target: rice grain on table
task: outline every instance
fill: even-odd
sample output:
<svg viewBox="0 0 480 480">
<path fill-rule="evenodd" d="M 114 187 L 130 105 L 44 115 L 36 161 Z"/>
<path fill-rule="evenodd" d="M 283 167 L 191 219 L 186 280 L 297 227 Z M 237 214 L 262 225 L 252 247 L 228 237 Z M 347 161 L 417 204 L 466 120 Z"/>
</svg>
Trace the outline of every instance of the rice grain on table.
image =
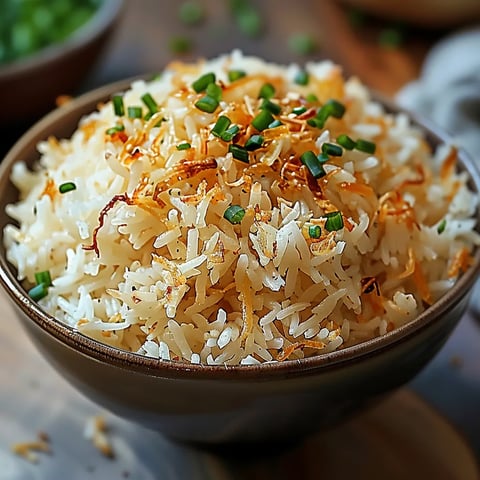
<svg viewBox="0 0 480 480">
<path fill-rule="evenodd" d="M 86 335 L 113 346 L 163 360 L 210 364 L 250 364 L 301 358 L 344 348 L 388 332 L 410 321 L 449 290 L 471 262 L 473 251 L 480 242 L 474 217 L 479 199 L 467 186 L 468 174 L 456 170 L 457 151 L 455 145 L 444 145 L 433 152 L 421 132 L 405 114 L 391 114 L 371 98 L 367 89 L 356 79 L 344 79 L 340 68 L 330 62 L 307 63 L 308 84 L 296 85 L 297 65 L 279 66 L 237 52 L 194 64 L 171 63 L 160 78 L 150 81 L 137 80 L 122 95 L 124 107 L 141 107 L 142 119 L 116 115 L 110 100 L 82 119 L 71 139 L 49 138 L 39 144 L 39 159 L 32 171 L 23 163 L 15 164 L 11 177 L 19 192 L 19 201 L 6 208 L 14 222 L 6 227 L 4 239 L 8 257 L 27 287 L 35 284 L 35 273 L 48 271 L 53 281 L 46 296 L 38 300 L 45 310 Z M 191 85 L 206 73 L 215 73 L 215 85 L 198 92 Z M 227 75 L 230 69 L 246 71 L 245 77 L 230 82 Z M 270 84 L 271 99 L 258 98 L 265 84 Z M 212 113 L 199 107 L 205 98 L 216 107 Z M 216 124 L 220 117 L 227 117 L 225 132 Z M 58 189 L 62 184 L 75 185 L 63 194 Z M 144 99 L 147 93 L 153 98 L 155 106 Z M 302 157 L 310 152 L 312 164 Z M 341 144 L 346 134 L 352 143 Z"/>
</svg>

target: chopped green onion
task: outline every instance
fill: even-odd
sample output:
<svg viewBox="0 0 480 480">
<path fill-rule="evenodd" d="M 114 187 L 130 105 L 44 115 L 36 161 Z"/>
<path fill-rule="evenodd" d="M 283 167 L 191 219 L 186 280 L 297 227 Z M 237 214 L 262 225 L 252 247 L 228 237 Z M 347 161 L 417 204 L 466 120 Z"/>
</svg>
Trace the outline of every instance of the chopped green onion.
<svg viewBox="0 0 480 480">
<path fill-rule="evenodd" d="M 439 224 L 437 228 L 437 232 L 438 234 L 442 234 L 445 230 L 447 223 L 446 219 L 443 219 Z"/>
<path fill-rule="evenodd" d="M 325 103 L 323 107 L 327 111 L 329 116 L 332 116 L 339 119 L 342 118 L 346 110 L 345 106 L 341 103 L 336 100 L 332 99 L 331 99 L 326 102 Z"/>
<path fill-rule="evenodd" d="M 234 158 L 241 161 L 245 163 L 249 163 L 249 154 L 246 148 L 236 144 L 230 144 L 229 147 L 229 152 L 232 153 L 233 158 Z"/>
<path fill-rule="evenodd" d="M 184 36 L 172 36 L 169 40 L 169 48 L 171 52 L 178 54 L 183 54 L 191 50 L 192 46 L 192 40 Z"/>
<path fill-rule="evenodd" d="M 318 97 L 314 94 L 312 93 L 308 93 L 305 98 L 308 102 L 313 103 L 317 102 L 319 101 Z"/>
<path fill-rule="evenodd" d="M 228 73 L 228 78 L 230 82 L 233 82 L 242 78 L 246 76 L 246 72 L 242 70 L 230 70 Z"/>
<path fill-rule="evenodd" d="M 316 128 L 322 129 L 324 127 L 325 123 L 328 118 L 329 115 L 327 110 L 323 107 L 321 107 L 317 112 L 316 116 L 307 120 L 307 124 Z"/>
<path fill-rule="evenodd" d="M 249 151 L 253 151 L 261 147 L 264 141 L 264 137 L 261 135 L 255 134 L 257 135 L 252 135 L 247 141 L 245 144 L 245 148 Z"/>
<path fill-rule="evenodd" d="M 222 115 L 218 117 L 217 121 L 211 131 L 211 133 L 215 136 L 220 138 L 221 136 L 231 124 L 231 120 L 227 117 L 223 115 Z"/>
<path fill-rule="evenodd" d="M 150 113 L 153 114 L 157 112 L 158 112 L 158 106 L 156 102 L 150 93 L 146 92 L 141 98 L 141 99 L 147 107 Z"/>
<path fill-rule="evenodd" d="M 398 28 L 389 27 L 391 28 L 386 28 L 381 30 L 378 38 L 378 42 L 382 47 L 387 48 L 394 49 L 400 47 L 404 41 L 404 35 L 403 31 Z"/>
<path fill-rule="evenodd" d="M 123 98 L 124 97 L 120 95 L 116 95 L 112 97 L 112 101 L 115 115 L 118 116 L 123 116 L 125 112 Z"/>
<path fill-rule="evenodd" d="M 111 135 L 112 135 L 118 132 L 124 131 L 125 129 L 124 125 L 122 125 L 118 124 L 106 130 L 106 134 Z"/>
<path fill-rule="evenodd" d="M 310 173 L 314 178 L 321 178 L 327 174 L 323 168 L 322 163 L 317 157 L 313 151 L 305 151 L 300 157 L 301 162 L 306 166 Z"/>
<path fill-rule="evenodd" d="M 337 137 L 336 142 L 344 148 L 348 150 L 353 150 L 354 147 L 355 149 L 355 141 L 345 134 L 342 134 Z"/>
<path fill-rule="evenodd" d="M 261 110 L 257 116 L 253 119 L 251 123 L 257 130 L 262 131 L 269 127 L 269 126 L 274 120 L 274 118 L 271 113 L 267 110 Z"/>
<path fill-rule="evenodd" d="M 330 159 L 328 155 L 324 153 L 319 153 L 321 154 L 317 155 L 317 158 L 321 164 L 323 164 L 329 161 Z"/>
<path fill-rule="evenodd" d="M 41 283 L 31 288 L 28 292 L 28 294 L 32 300 L 36 301 L 40 300 L 48 295 L 48 287 L 45 283 Z"/>
<path fill-rule="evenodd" d="M 47 287 L 52 285 L 51 277 L 50 273 L 47 269 L 46 271 L 37 272 L 33 275 L 35 275 L 35 281 L 37 285 L 44 283 Z"/>
<path fill-rule="evenodd" d="M 289 50 L 294 53 L 300 55 L 307 55 L 311 54 L 316 50 L 317 46 L 314 38 L 310 34 L 302 32 L 291 34 L 288 38 L 287 42 Z"/>
<path fill-rule="evenodd" d="M 306 112 L 307 111 L 306 107 L 300 106 L 299 107 L 295 107 L 292 109 L 292 113 L 294 113 L 296 115 L 300 115 Z"/>
<path fill-rule="evenodd" d="M 360 151 L 371 154 L 374 154 L 376 149 L 376 144 L 373 142 L 368 141 L 363 139 L 358 139 L 355 143 L 355 148 Z"/>
<path fill-rule="evenodd" d="M 336 156 L 342 156 L 343 152 L 343 150 L 340 146 L 330 143 L 326 142 L 322 144 L 322 152 L 327 155 Z"/>
<path fill-rule="evenodd" d="M 304 70 L 300 70 L 296 75 L 294 79 L 294 82 L 299 85 L 307 85 L 309 82 L 309 73 Z"/>
<path fill-rule="evenodd" d="M 219 104 L 218 100 L 214 98 L 207 95 L 200 99 L 195 103 L 195 107 L 202 111 L 209 113 L 213 113 L 217 108 Z"/>
<path fill-rule="evenodd" d="M 221 139 L 224 141 L 228 142 L 232 140 L 237 135 L 241 128 L 237 125 L 232 125 L 231 127 L 226 130 L 221 135 Z"/>
<path fill-rule="evenodd" d="M 240 224 L 243 219 L 245 215 L 245 211 L 241 206 L 237 205 L 232 205 L 228 207 L 224 213 L 224 218 L 228 220 L 230 223 L 235 224 Z"/>
<path fill-rule="evenodd" d="M 311 238 L 316 239 L 320 238 L 321 234 L 321 230 L 320 226 L 316 225 L 310 225 L 308 230 L 310 239 Z"/>
<path fill-rule="evenodd" d="M 343 222 L 343 218 L 341 212 L 337 211 L 335 212 L 331 212 L 325 215 L 326 219 L 325 225 L 325 229 L 330 232 L 333 231 L 337 231 L 343 228 L 344 224 Z"/>
<path fill-rule="evenodd" d="M 198 93 L 202 92 L 206 90 L 209 84 L 214 83 L 215 83 L 216 77 L 214 73 L 212 71 L 201 76 L 195 81 L 192 84 L 192 88 Z"/>
<path fill-rule="evenodd" d="M 275 103 L 270 100 L 264 99 L 262 103 L 259 108 L 263 110 L 267 110 L 271 113 L 275 115 L 276 115 L 280 114 L 281 110 L 281 106 L 276 103 Z"/>
<path fill-rule="evenodd" d="M 199 1 L 191 0 L 182 3 L 178 11 L 179 18 L 181 22 L 187 25 L 195 25 L 201 23 L 204 18 L 204 10 L 202 5 Z"/>
<path fill-rule="evenodd" d="M 142 118 L 142 107 L 138 106 L 128 106 L 127 109 L 127 116 L 130 118 Z"/>
<path fill-rule="evenodd" d="M 176 148 L 176 149 L 180 151 L 189 149 L 191 148 L 191 144 L 187 142 L 183 142 L 183 143 L 177 145 Z"/>
<path fill-rule="evenodd" d="M 275 87 L 270 83 L 265 83 L 261 88 L 259 93 L 258 98 L 263 98 L 267 100 L 271 99 L 275 94 Z"/>
<path fill-rule="evenodd" d="M 62 194 L 75 190 L 76 190 L 76 186 L 75 183 L 71 182 L 66 182 L 59 185 L 59 192 Z"/>
<path fill-rule="evenodd" d="M 222 96 L 222 88 L 218 85 L 214 83 L 210 83 L 207 87 L 206 90 L 206 94 L 211 97 L 217 100 L 218 101 L 220 101 Z"/>
<path fill-rule="evenodd" d="M 262 32 L 262 20 L 259 13 L 255 7 L 251 5 L 248 0 L 231 0 L 230 3 L 231 12 L 232 12 L 236 23 L 241 32 L 249 37 L 256 37 Z"/>
<path fill-rule="evenodd" d="M 278 127 L 279 126 L 283 125 L 283 124 L 280 120 L 276 119 L 273 122 L 268 125 L 268 127 L 269 129 Z"/>
</svg>

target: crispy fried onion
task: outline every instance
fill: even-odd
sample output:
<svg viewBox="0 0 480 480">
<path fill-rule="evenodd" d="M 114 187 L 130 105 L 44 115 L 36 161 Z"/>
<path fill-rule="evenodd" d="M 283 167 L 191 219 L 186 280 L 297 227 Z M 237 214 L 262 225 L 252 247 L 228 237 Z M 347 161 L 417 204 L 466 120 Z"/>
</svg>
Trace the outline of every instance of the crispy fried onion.
<svg viewBox="0 0 480 480">
<path fill-rule="evenodd" d="M 321 341 L 307 340 L 308 339 L 293 343 L 286 348 L 281 351 L 277 357 L 277 361 L 283 361 L 287 359 L 292 355 L 295 350 L 306 348 L 311 348 L 319 350 L 325 349 L 326 345 L 327 344 Z"/>
</svg>

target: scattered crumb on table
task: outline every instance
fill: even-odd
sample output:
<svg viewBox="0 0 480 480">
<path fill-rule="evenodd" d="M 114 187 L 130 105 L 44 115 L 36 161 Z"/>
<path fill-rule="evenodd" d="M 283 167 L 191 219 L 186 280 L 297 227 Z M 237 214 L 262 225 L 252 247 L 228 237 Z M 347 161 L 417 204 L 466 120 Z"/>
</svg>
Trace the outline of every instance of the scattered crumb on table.
<svg viewBox="0 0 480 480">
<path fill-rule="evenodd" d="M 108 432 L 108 427 L 104 417 L 100 415 L 96 415 L 88 418 L 85 426 L 84 437 L 91 441 L 94 446 L 105 456 L 109 458 L 114 458 L 114 452 L 107 434 Z"/>
<path fill-rule="evenodd" d="M 461 356 L 457 355 L 454 355 L 450 357 L 450 362 L 449 360 L 450 365 L 454 368 L 460 368 L 463 366 L 464 362 L 463 358 Z"/>
<path fill-rule="evenodd" d="M 13 444 L 11 448 L 12 452 L 28 461 L 32 463 L 37 463 L 39 459 L 37 452 L 47 453 L 51 453 L 50 442 L 48 435 L 44 432 L 38 432 L 36 440 L 24 442 L 20 442 Z"/>
</svg>

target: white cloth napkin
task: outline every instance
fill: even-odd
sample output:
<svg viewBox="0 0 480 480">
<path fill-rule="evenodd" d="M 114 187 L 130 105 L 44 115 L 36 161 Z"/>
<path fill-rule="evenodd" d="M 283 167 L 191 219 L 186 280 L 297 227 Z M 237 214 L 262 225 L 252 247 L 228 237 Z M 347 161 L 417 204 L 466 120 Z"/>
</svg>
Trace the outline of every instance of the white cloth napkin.
<svg viewBox="0 0 480 480">
<path fill-rule="evenodd" d="M 419 79 L 405 86 L 397 95 L 396 100 L 400 105 L 417 112 L 430 119 L 453 135 L 455 142 L 462 147 L 480 164 L 480 26 L 473 29 L 462 31 L 445 38 L 431 49 L 426 58 Z"/>
</svg>

